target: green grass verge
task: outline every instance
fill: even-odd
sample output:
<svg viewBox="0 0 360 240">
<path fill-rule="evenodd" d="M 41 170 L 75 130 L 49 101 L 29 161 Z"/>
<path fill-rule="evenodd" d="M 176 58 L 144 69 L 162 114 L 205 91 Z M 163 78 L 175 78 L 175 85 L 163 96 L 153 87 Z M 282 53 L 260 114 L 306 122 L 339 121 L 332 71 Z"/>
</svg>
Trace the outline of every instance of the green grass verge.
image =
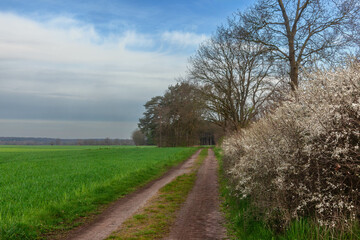
<svg viewBox="0 0 360 240">
<path fill-rule="evenodd" d="M 289 227 L 283 235 L 278 236 L 278 239 L 283 240 L 287 239 L 300 240 L 326 240 L 330 239 L 345 240 L 356 240 L 360 239 L 360 227 L 358 223 L 354 223 L 351 229 L 346 231 L 338 230 L 333 230 L 323 227 L 319 226 L 310 220 L 304 219 L 292 222 Z"/>
<path fill-rule="evenodd" d="M 182 175 L 176 178 L 175 180 L 161 188 L 158 194 L 153 198 L 149 202 L 144 209 L 140 210 L 137 214 L 124 222 L 120 231 L 112 234 L 108 239 L 126 240 L 135 239 L 147 239 L 145 240 L 161 239 L 169 233 L 170 228 L 176 217 L 176 212 L 180 209 L 181 205 L 186 199 L 188 194 L 193 187 L 196 179 L 196 172 L 200 165 L 207 155 L 207 151 L 206 149 L 201 152 L 191 173 Z"/>
<path fill-rule="evenodd" d="M 194 148 L 166 148 L 144 147 L 111 147 L 103 146 L 99 147 L 55 146 L 22 146 L 0 146 L 0 239 L 35 239 L 47 236 L 49 232 L 63 231 L 82 223 L 82 217 L 93 214 L 103 206 L 132 191 L 149 181 L 161 175 L 172 166 L 186 159 L 198 149 Z"/>
<path fill-rule="evenodd" d="M 214 151 L 217 159 L 219 163 L 220 189 L 222 200 L 222 209 L 225 215 L 227 222 L 226 226 L 228 234 L 231 239 L 239 239 L 243 240 L 247 239 L 251 240 L 268 239 L 273 239 L 273 233 L 266 227 L 265 223 L 256 218 L 251 212 L 252 210 L 249 200 L 241 200 L 235 196 L 234 197 L 233 191 L 229 185 L 227 180 L 224 175 L 224 173 L 221 150 L 220 148 L 215 148 Z"/>
<path fill-rule="evenodd" d="M 222 156 L 220 148 L 215 148 L 215 154 L 219 162 L 220 189 L 222 200 L 222 208 L 225 214 L 227 222 L 226 227 L 227 227 L 228 235 L 231 239 L 248 240 L 310 240 L 325 240 L 336 239 L 351 240 L 360 239 L 360 227 L 358 223 L 354 223 L 352 229 L 349 231 L 334 231 L 320 226 L 309 220 L 304 219 L 293 221 L 284 233 L 277 235 L 267 227 L 265 222 L 259 217 L 255 217 L 259 215 L 254 213 L 254 207 L 248 199 L 239 199 L 235 194 L 224 175 L 222 164 Z"/>
</svg>

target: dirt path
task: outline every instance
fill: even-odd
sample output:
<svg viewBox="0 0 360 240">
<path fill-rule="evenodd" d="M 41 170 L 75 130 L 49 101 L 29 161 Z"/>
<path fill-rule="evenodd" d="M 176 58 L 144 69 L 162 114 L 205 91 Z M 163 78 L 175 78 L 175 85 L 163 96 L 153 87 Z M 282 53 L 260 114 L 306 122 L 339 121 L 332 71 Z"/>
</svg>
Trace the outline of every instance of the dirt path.
<svg viewBox="0 0 360 240">
<path fill-rule="evenodd" d="M 203 240 L 216 239 L 225 239 L 225 228 L 221 225 L 224 221 L 219 208 L 220 203 L 219 200 L 218 184 L 217 177 L 218 165 L 213 152 L 210 148 L 209 150 L 209 154 L 200 168 L 198 172 L 197 179 L 194 187 L 190 193 L 184 205 L 181 209 L 169 235 L 165 240 L 179 240 L 183 239 L 190 240 L 199 239 Z"/>
<path fill-rule="evenodd" d="M 106 238 L 114 231 L 119 228 L 122 223 L 136 212 L 140 208 L 144 206 L 147 200 L 148 200 L 162 187 L 173 180 L 176 177 L 185 173 L 189 172 L 200 151 L 200 150 L 184 163 L 168 171 L 163 177 L 148 184 L 144 187 L 125 197 L 120 199 L 113 204 L 102 213 L 94 219 L 94 221 L 70 232 L 64 239 L 73 240 L 101 240 Z"/>
</svg>

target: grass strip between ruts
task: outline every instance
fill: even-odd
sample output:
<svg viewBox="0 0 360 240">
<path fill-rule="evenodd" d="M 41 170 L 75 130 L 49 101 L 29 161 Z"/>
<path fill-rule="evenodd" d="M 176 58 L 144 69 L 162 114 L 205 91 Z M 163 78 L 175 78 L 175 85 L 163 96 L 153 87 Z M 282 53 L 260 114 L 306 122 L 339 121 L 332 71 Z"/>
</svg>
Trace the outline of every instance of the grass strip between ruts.
<svg viewBox="0 0 360 240">
<path fill-rule="evenodd" d="M 160 189 L 158 194 L 151 199 L 144 208 L 139 211 L 132 217 L 125 221 L 119 231 L 113 233 L 108 239 L 114 239 L 119 240 L 128 239 L 145 239 L 149 240 L 156 239 L 160 239 L 164 237 L 169 233 L 171 226 L 175 220 L 177 211 L 179 210 L 182 204 L 186 199 L 188 194 L 194 186 L 197 171 L 205 158 L 206 158 L 208 153 L 207 149 L 203 149 L 199 155 L 191 172 L 180 176 Z"/>
</svg>

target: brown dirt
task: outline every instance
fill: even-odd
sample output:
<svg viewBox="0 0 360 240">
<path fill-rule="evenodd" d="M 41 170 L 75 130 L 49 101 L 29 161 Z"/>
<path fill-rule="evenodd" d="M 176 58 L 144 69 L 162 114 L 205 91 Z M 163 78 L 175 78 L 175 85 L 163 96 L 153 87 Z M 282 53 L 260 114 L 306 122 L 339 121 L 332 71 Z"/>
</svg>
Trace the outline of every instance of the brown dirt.
<svg viewBox="0 0 360 240">
<path fill-rule="evenodd" d="M 167 240 L 179 240 L 184 239 L 189 240 L 202 239 L 200 240 L 217 239 L 226 239 L 226 232 L 223 226 L 224 220 L 222 215 L 220 212 L 220 207 L 218 177 L 217 175 L 218 171 L 218 165 L 213 152 L 210 148 L 209 150 L 209 154 L 200 168 L 198 172 L 197 179 L 194 187 L 190 193 L 184 205 L 181 209 L 168 237 L 164 238 Z"/>
<path fill-rule="evenodd" d="M 157 193 L 159 189 L 177 177 L 190 171 L 200 151 L 199 149 L 190 159 L 167 172 L 164 176 L 148 184 L 144 187 L 118 200 L 99 215 L 91 222 L 71 231 L 61 239 L 74 240 L 101 240 L 106 238 L 114 231 L 118 229 L 125 220 L 133 215 L 139 208 L 143 207 L 148 200 Z"/>
</svg>

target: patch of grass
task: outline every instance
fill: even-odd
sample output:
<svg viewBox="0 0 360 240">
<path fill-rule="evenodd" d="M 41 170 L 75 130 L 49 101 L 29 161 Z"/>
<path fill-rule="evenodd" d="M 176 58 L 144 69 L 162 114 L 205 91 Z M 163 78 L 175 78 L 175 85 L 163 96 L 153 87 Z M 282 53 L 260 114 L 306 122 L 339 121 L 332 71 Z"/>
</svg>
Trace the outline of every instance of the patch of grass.
<svg viewBox="0 0 360 240">
<path fill-rule="evenodd" d="M 360 226 L 358 222 L 353 223 L 351 229 L 343 231 L 343 230 L 330 229 L 325 227 L 322 227 L 310 220 L 304 219 L 300 219 L 292 222 L 286 231 L 283 235 L 277 236 L 280 240 L 294 239 L 299 240 L 320 240 L 318 239 L 325 240 L 331 239 L 348 240 L 355 240 L 360 239 Z"/>
<path fill-rule="evenodd" d="M 215 154 L 219 162 L 220 189 L 222 197 L 222 209 L 225 214 L 227 222 L 226 227 L 227 227 L 228 235 L 231 239 L 244 240 L 295 240 L 328 240 L 332 239 L 347 240 L 353 240 L 360 239 L 360 226 L 358 222 L 353 224 L 351 231 L 336 231 L 323 227 L 322 227 L 310 220 L 304 219 L 293 221 L 284 233 L 276 235 L 266 224 L 258 215 L 254 213 L 255 208 L 251 203 L 249 199 L 239 199 L 234 192 L 224 174 L 221 150 L 220 148 L 215 148 Z"/>
<path fill-rule="evenodd" d="M 226 226 L 228 235 L 231 239 L 247 239 L 251 240 L 266 239 L 273 239 L 273 233 L 267 228 L 265 223 L 258 219 L 251 213 L 252 209 L 251 205 L 249 200 L 245 199 L 242 200 L 236 197 L 225 176 L 224 173 L 221 150 L 220 148 L 214 148 L 215 155 L 220 165 L 219 169 L 220 183 L 220 191 L 222 198 L 222 209 L 225 215 L 227 222 Z"/>
<path fill-rule="evenodd" d="M 166 148 L 144 147 L 91 146 L 0 146 L 0 239 L 35 239 L 41 236 L 46 236 L 49 232 L 65 230 L 81 223 L 81 218 L 97 211 L 103 206 L 132 191 L 149 181 L 158 177 L 174 165 L 188 158 L 198 148 Z"/>
<path fill-rule="evenodd" d="M 153 198 L 150 201 L 144 209 L 140 210 L 140 212 L 124 222 L 122 227 L 119 231 L 112 234 L 108 239 L 115 239 L 119 240 L 142 239 L 150 240 L 155 239 L 160 239 L 166 236 L 169 232 L 170 228 L 176 217 L 176 212 L 180 209 L 181 205 L 186 199 L 188 194 L 193 187 L 196 179 L 196 174 L 197 170 L 207 155 L 207 151 L 205 148 L 200 154 L 191 173 L 182 175 L 178 177 L 173 181 L 161 188 L 158 194 Z"/>
</svg>

